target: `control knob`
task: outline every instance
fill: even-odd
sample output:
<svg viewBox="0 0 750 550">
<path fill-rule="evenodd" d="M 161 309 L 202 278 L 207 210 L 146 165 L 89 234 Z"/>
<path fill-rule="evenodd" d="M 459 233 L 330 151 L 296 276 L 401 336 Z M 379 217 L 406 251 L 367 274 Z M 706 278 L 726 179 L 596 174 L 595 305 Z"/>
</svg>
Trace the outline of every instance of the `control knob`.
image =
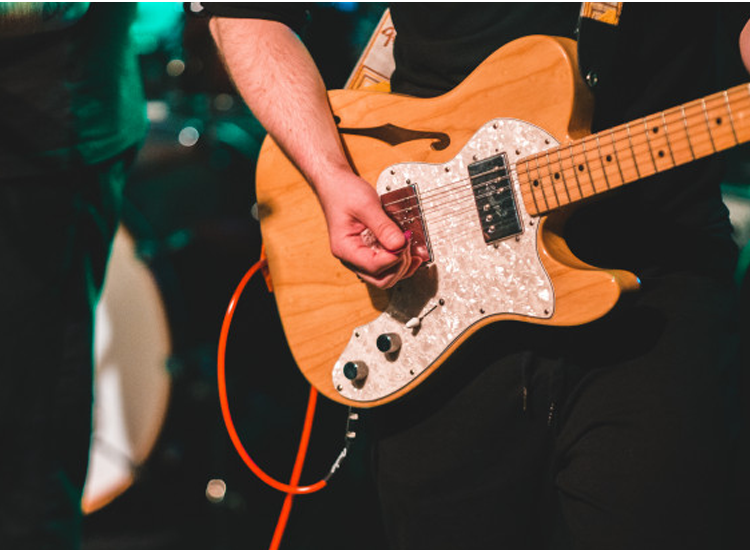
<svg viewBox="0 0 750 550">
<path fill-rule="evenodd" d="M 369 369 L 365 363 L 358 361 L 349 361 L 343 365 L 343 373 L 345 377 L 353 383 L 363 383 L 369 373 Z"/>
<path fill-rule="evenodd" d="M 399 335 L 394 333 L 384 333 L 377 337 L 376 344 L 378 350 L 385 354 L 391 354 L 397 352 L 401 346 L 401 339 Z"/>
</svg>

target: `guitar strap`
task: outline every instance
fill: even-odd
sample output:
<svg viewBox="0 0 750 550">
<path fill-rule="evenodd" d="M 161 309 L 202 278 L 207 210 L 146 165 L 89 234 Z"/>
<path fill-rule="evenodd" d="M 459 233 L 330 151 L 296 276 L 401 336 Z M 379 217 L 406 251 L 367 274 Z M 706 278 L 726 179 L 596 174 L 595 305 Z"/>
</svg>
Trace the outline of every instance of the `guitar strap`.
<svg viewBox="0 0 750 550">
<path fill-rule="evenodd" d="M 578 46 L 578 61 L 580 74 L 592 90 L 607 83 L 613 66 L 613 57 L 618 38 L 618 28 L 623 6 L 623 2 L 584 2 L 581 7 L 581 11 L 576 31 Z"/>
<path fill-rule="evenodd" d="M 577 27 L 579 68 L 581 74 L 592 89 L 607 79 L 612 65 L 611 61 L 617 39 L 617 31 L 622 10 L 623 2 L 583 2 Z M 393 42 L 396 32 L 392 22 L 389 9 L 386 9 L 350 76 L 345 87 L 349 89 L 372 89 L 390 91 L 390 77 L 395 67 L 393 55 Z"/>
<path fill-rule="evenodd" d="M 396 33 L 391 18 L 390 11 L 387 7 L 373 32 L 368 43 L 363 51 L 345 86 L 348 89 L 373 89 L 383 91 L 390 91 L 390 78 L 395 67 L 395 62 L 393 56 L 393 42 Z"/>
</svg>

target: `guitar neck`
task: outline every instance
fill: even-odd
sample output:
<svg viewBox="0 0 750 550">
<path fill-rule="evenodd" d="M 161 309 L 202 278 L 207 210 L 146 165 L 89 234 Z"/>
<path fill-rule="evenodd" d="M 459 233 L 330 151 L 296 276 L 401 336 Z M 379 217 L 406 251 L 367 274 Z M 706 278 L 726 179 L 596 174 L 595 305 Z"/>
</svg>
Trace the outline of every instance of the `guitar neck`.
<svg viewBox="0 0 750 550">
<path fill-rule="evenodd" d="M 540 215 L 641 179 L 719 152 L 750 141 L 750 85 L 744 84 L 610 129 L 518 161 L 517 172 L 526 208 L 531 215 Z"/>
</svg>

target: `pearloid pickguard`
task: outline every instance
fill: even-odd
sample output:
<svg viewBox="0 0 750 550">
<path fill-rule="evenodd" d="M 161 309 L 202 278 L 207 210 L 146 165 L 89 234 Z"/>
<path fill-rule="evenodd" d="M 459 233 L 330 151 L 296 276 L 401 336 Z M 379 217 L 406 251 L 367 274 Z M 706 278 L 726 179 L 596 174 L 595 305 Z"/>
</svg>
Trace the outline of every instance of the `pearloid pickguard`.
<svg viewBox="0 0 750 550">
<path fill-rule="evenodd" d="M 505 314 L 537 318 L 550 318 L 554 312 L 554 288 L 540 260 L 537 244 L 538 219 L 528 215 L 524 207 L 515 172 L 515 164 L 518 159 L 558 145 L 552 136 L 534 125 L 516 119 L 496 119 L 485 124 L 454 159 L 445 164 L 405 163 L 392 166 L 381 174 L 376 184 L 380 194 L 415 184 L 420 199 L 424 223 L 433 261 L 409 279 L 400 282 L 393 291 L 388 308 L 375 320 L 356 329 L 332 372 L 334 386 L 342 396 L 354 401 L 365 402 L 381 399 L 405 387 L 421 375 L 458 339 L 483 318 Z M 484 239 L 467 169 L 468 164 L 502 153 L 506 154 L 512 178 L 517 208 L 524 232 L 488 245 Z M 385 333 L 397 334 L 402 342 L 398 353 L 385 356 L 375 345 L 378 336 Z M 354 383 L 343 375 L 343 365 L 351 361 L 366 365 L 368 373 L 366 380 Z M 414 319 L 421 319 L 419 329 L 408 329 L 405 324 Z"/>
</svg>

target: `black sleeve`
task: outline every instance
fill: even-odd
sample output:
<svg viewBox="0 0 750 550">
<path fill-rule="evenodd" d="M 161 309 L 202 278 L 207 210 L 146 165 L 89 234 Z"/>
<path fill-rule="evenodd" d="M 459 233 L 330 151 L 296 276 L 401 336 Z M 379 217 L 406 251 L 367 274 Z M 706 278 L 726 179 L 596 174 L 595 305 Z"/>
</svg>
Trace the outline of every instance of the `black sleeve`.
<svg viewBox="0 0 750 550">
<path fill-rule="evenodd" d="M 309 3 L 270 2 L 266 3 L 220 2 L 191 2 L 185 4 L 185 9 L 189 14 L 202 17 L 208 17 L 215 16 L 233 18 L 252 18 L 276 21 L 286 24 L 298 34 L 302 35 L 310 19 Z"/>
</svg>

